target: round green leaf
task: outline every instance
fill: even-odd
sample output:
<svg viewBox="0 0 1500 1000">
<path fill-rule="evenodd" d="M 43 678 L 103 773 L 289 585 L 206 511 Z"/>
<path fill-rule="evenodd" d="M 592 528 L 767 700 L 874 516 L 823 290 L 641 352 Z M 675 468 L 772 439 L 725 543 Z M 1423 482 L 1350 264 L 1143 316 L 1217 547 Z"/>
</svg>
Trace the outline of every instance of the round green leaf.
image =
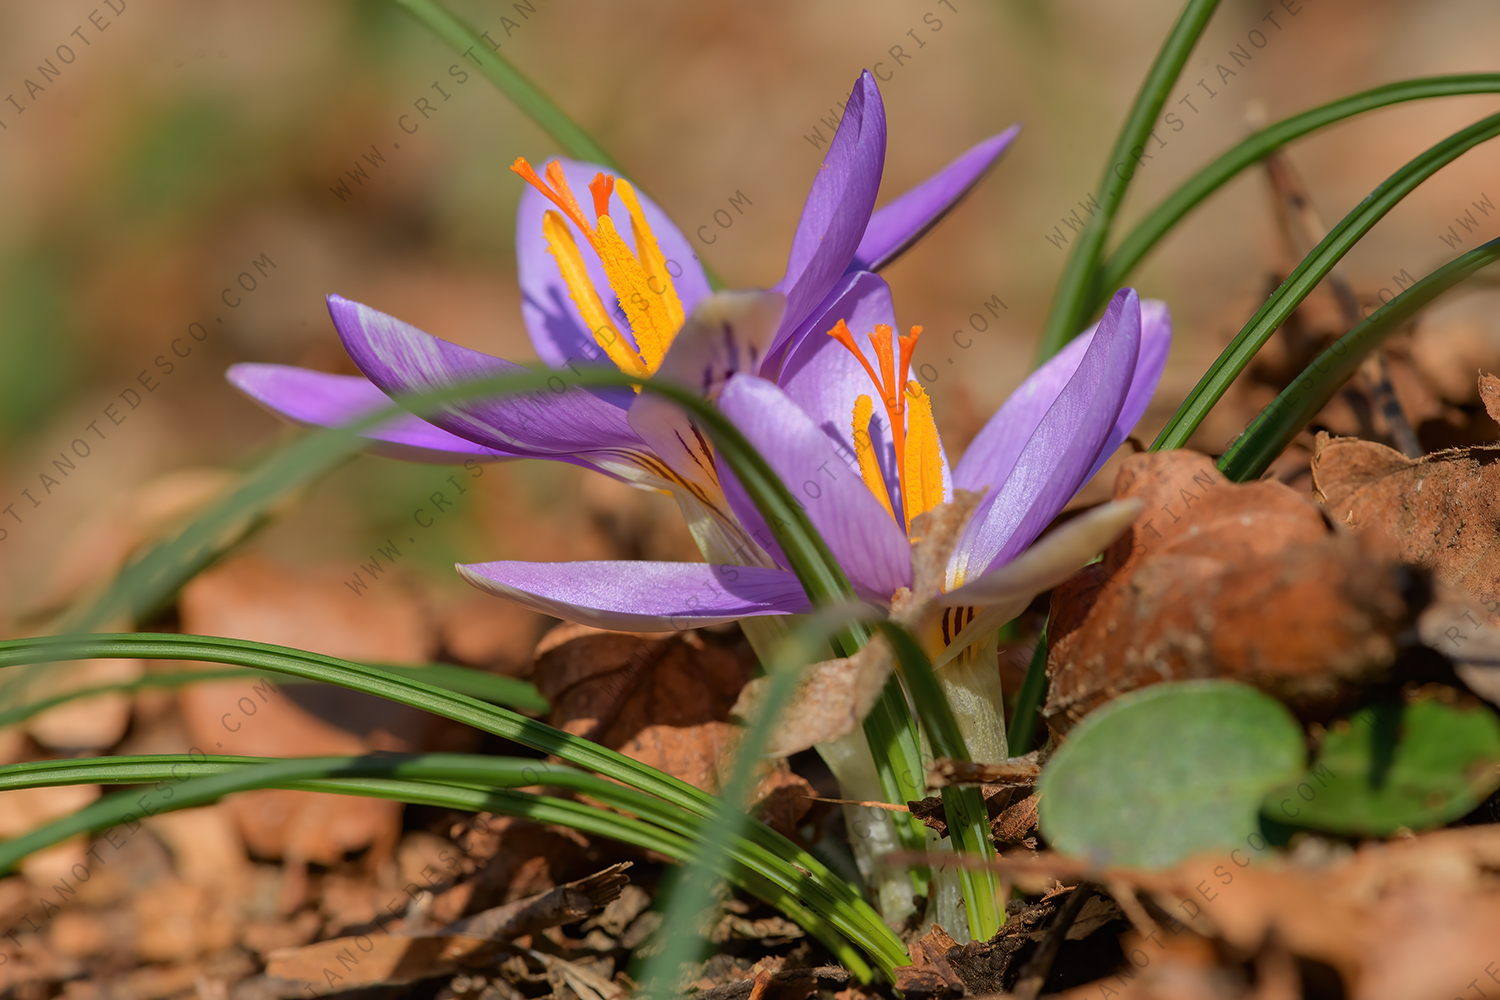
<svg viewBox="0 0 1500 1000">
<path fill-rule="evenodd" d="M 1055 849 L 1099 864 L 1154 868 L 1168 866 L 1199 852 L 1241 844 L 1258 830 L 1257 812 L 1266 791 L 1292 779 L 1305 765 L 1302 728 L 1280 702 L 1247 686 L 1224 681 L 1165 682 L 1122 696 L 1085 718 L 1047 764 L 1040 779 L 1039 819 L 1041 831 Z"/>
<path fill-rule="evenodd" d="M 1425 698 L 1408 706 L 1388 703 L 1371 706 L 1332 727 L 1324 739 L 1316 765 L 1299 780 L 1268 793 L 1261 810 L 1273 822 L 1350 835 L 1385 836 L 1402 827 L 1415 830 L 1441 826 L 1470 812 L 1500 785 L 1500 720 L 1489 708 L 1476 704 L 1460 707 Z"/>
</svg>

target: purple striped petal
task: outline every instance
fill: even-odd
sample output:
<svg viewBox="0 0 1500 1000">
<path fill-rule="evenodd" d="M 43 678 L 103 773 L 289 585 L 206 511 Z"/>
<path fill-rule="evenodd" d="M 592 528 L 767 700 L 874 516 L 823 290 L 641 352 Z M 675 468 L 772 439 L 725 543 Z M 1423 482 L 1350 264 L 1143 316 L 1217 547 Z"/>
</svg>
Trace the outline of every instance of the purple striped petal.
<svg viewBox="0 0 1500 1000">
<path fill-rule="evenodd" d="M 1141 313 L 1135 290 L 1125 289 L 1116 294 L 1070 378 L 1030 434 L 1002 482 L 973 479 L 972 469 L 984 467 L 982 462 L 970 467 L 969 478 L 960 477 L 959 487 L 992 486 L 955 549 L 949 580 L 972 578 L 1008 561 L 1028 546 L 1081 487 L 1116 425 L 1132 381 L 1140 349 Z"/>
<path fill-rule="evenodd" d="M 1165 302 L 1158 300 L 1145 300 L 1140 303 L 1141 317 L 1141 344 L 1130 388 L 1114 428 L 1102 448 L 1094 466 L 1085 478 L 1085 482 L 1092 478 L 1132 432 L 1149 405 L 1163 373 L 1171 342 L 1172 328 L 1169 310 Z"/>
<path fill-rule="evenodd" d="M 865 486 L 857 469 L 845 464 L 821 428 L 773 383 L 753 376 L 739 375 L 729 381 L 718 404 L 790 489 L 861 596 L 887 603 L 896 590 L 911 583 L 911 548 L 906 535 Z M 718 465 L 725 494 L 740 523 L 784 566 L 785 556 L 772 539 L 769 528 L 721 456 Z"/>
<path fill-rule="evenodd" d="M 225 374 L 230 383 L 270 411 L 307 427 L 339 427 L 393 403 L 389 397 L 364 377 L 328 374 L 284 365 L 243 363 L 231 366 Z M 517 457 L 510 453 L 482 446 L 443 430 L 409 413 L 362 434 L 375 442 L 370 451 L 408 461 L 450 464 L 475 459 L 490 461 Z"/>
<path fill-rule="evenodd" d="M 1030 375 L 985 424 L 955 468 L 956 485 L 961 489 L 982 490 L 1004 482 L 1030 437 L 1077 370 L 1098 329 L 1097 324 L 1071 341 L 1055 356 Z M 1170 345 L 1171 321 L 1166 304 L 1155 299 L 1141 302 L 1141 346 L 1129 392 L 1116 423 L 1087 479 L 1092 477 L 1130 433 L 1146 409 L 1160 379 Z"/>
<path fill-rule="evenodd" d="M 1008 147 L 1020 130 L 1018 124 L 973 146 L 935 174 L 874 212 L 850 266 L 851 270 L 879 271 L 898 257 L 930 230 L 961 200 L 966 196 Z"/>
<path fill-rule="evenodd" d="M 841 277 L 828 306 L 804 324 L 805 334 L 794 340 L 776 381 L 785 393 L 825 433 L 847 466 L 857 467 L 852 435 L 852 417 L 855 400 L 862 394 L 871 396 L 876 405 L 870 429 L 892 498 L 899 495 L 894 459 L 894 446 L 887 418 L 869 375 L 850 352 L 826 333 L 842 319 L 847 323 L 868 362 L 878 370 L 878 361 L 868 344 L 868 335 L 880 324 L 891 326 L 894 352 L 896 322 L 889 287 L 881 278 L 864 271 Z"/>
<path fill-rule="evenodd" d="M 465 439 L 520 456 L 554 458 L 642 449 L 642 441 L 628 425 L 624 409 L 581 390 L 569 388 L 561 392 L 550 391 L 449 404 L 430 418 L 430 422 Z M 335 296 L 329 296 L 330 313 L 348 352 L 362 372 L 380 389 L 393 396 L 439 388 L 487 376 L 527 371 L 521 366 L 442 340 L 372 308 Z"/>
<path fill-rule="evenodd" d="M 795 576 L 787 571 L 754 567 L 642 561 L 608 561 L 553 563 L 499 561 L 457 566 L 459 573 L 474 586 L 534 611 L 601 628 L 643 632 L 670 631 L 729 622 L 752 616 L 808 613 L 812 607 Z"/>
<path fill-rule="evenodd" d="M 788 336 L 820 305 L 853 259 L 870 219 L 883 168 L 887 131 L 882 101 L 873 77 L 865 70 L 853 90 L 836 133 L 810 191 L 793 240 L 786 273 L 776 287 L 787 295 L 787 311 L 770 355 L 778 356 Z"/>
<path fill-rule="evenodd" d="M 604 356 L 572 300 L 543 236 L 542 221 L 545 212 L 555 206 L 532 187 L 526 184 L 518 209 L 516 246 L 518 277 L 523 299 L 523 319 L 539 357 L 553 367 L 565 367 L 569 361 L 596 361 Z M 688 240 L 663 211 L 637 188 L 642 208 L 656 238 L 686 313 L 690 313 L 711 290 L 701 265 Z M 624 334 L 630 330 L 596 255 L 580 233 L 573 233 L 596 289 Z M 612 173 L 598 164 L 562 159 L 563 172 L 574 194 L 588 213 L 593 210 L 588 184 L 598 172 Z M 612 197 L 610 213 L 625 241 L 634 249 L 634 236 L 624 204 L 617 194 Z M 545 164 L 537 172 L 545 175 Z"/>
</svg>

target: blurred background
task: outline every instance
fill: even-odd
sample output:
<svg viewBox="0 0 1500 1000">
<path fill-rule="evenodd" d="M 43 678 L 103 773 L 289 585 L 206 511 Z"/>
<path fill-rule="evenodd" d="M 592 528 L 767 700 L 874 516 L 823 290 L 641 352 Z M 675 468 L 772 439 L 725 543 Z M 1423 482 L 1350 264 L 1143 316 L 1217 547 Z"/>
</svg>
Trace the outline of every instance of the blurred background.
<svg viewBox="0 0 1500 1000">
<path fill-rule="evenodd" d="M 10 634 L 95 584 L 133 547 L 163 530 L 293 433 L 229 388 L 222 372 L 235 361 L 283 362 L 352 373 L 322 304 L 329 291 L 360 300 L 458 343 L 522 361 L 533 357 L 520 320 L 512 244 L 520 180 L 505 168 L 518 155 L 542 161 L 556 146 L 473 69 L 393 5 L 375 0 L 222 2 L 147 0 L 29 3 L 0 2 L 0 381 L 0 605 Z M 960 209 L 889 271 L 901 322 L 928 328 L 918 353 L 946 441 L 960 446 L 1025 375 L 1080 204 L 1094 188 L 1120 120 L 1180 5 L 1174 0 L 1131 3 L 944 0 L 737 4 L 455 0 L 453 7 L 601 142 L 674 218 L 731 286 L 776 282 L 826 135 L 860 69 L 879 64 L 890 129 L 882 202 L 980 139 L 1022 121 L 1021 139 Z M 314 487 L 250 544 L 268 559 L 317 570 L 333 589 L 354 581 L 416 593 L 437 618 L 475 599 L 450 570 L 454 560 L 697 557 L 672 505 L 563 465 L 488 466 L 482 474 L 361 457 Z M 1256 115 L 1277 119 L 1379 83 L 1421 75 L 1495 70 L 1500 8 L 1482 1 L 1226 0 L 1178 86 L 1122 216 L 1126 226 L 1198 167 L 1245 135 Z M 1134 277 L 1143 294 L 1169 301 L 1178 332 L 1166 379 L 1140 434 L 1147 441 L 1288 265 L 1264 173 L 1252 170 L 1192 215 Z M 1474 150 L 1405 201 L 1346 260 L 1350 280 L 1368 298 L 1500 233 L 1500 146 Z M 1411 156 L 1500 105 L 1495 96 L 1428 101 L 1379 111 L 1297 143 L 1290 154 L 1329 225 Z M 1478 363 L 1500 364 L 1493 295 L 1466 295 L 1429 320 L 1463 328 L 1469 349 L 1452 367 L 1460 395 Z M 477 629 L 473 659 L 526 655 L 502 629 Z M 1202 445 L 1219 451 L 1247 414 L 1230 414 Z M 391 538 L 401 553 L 361 570 Z"/>
</svg>

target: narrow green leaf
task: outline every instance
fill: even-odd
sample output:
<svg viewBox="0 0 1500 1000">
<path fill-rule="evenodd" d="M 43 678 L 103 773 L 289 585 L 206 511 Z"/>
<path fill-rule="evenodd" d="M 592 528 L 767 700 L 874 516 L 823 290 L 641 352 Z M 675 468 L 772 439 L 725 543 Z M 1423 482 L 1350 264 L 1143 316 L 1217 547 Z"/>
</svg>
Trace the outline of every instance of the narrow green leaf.
<svg viewBox="0 0 1500 1000">
<path fill-rule="evenodd" d="M 473 62 L 482 74 L 555 140 L 569 157 L 591 161 L 623 174 L 622 168 L 603 148 L 471 27 L 433 0 L 394 0 L 464 58 Z"/>
<path fill-rule="evenodd" d="M 1266 792 L 1301 772 L 1305 758 L 1302 728 L 1280 702 L 1247 686 L 1225 681 L 1162 682 L 1116 698 L 1083 719 L 1046 765 L 1038 785 L 1040 830 L 1055 849 L 1099 866 L 1167 867 L 1196 853 L 1239 845 L 1258 830 L 1257 814 Z"/>
<path fill-rule="evenodd" d="M 961 730 L 924 651 L 908 631 L 891 622 L 882 622 L 880 628 L 892 648 L 935 756 L 964 761 L 971 760 Z M 941 790 L 952 840 L 960 857 L 981 862 L 990 861 L 995 857 L 987 809 L 979 787 L 950 785 Z M 1003 902 L 994 872 L 984 867 L 967 865 L 959 869 L 971 937 L 976 941 L 987 941 L 995 937 L 1004 921 Z"/>
<path fill-rule="evenodd" d="M 0 668 L 28 663 L 95 658 L 132 658 L 220 662 L 307 678 L 401 702 L 521 743 L 665 800 L 692 818 L 710 815 L 715 799 L 689 784 L 618 753 L 510 711 L 409 678 L 315 653 L 248 641 L 202 636 L 163 634 L 126 634 L 99 636 L 53 636 L 0 642 Z M 766 826 L 757 822 L 748 827 L 745 863 L 805 902 L 871 954 L 886 972 L 905 961 L 904 948 L 870 906 L 818 860 Z"/>
<path fill-rule="evenodd" d="M 420 680 L 426 680 L 442 688 L 521 710 L 543 713 L 550 709 L 547 700 L 529 682 L 445 664 L 435 664 L 430 666 L 382 665 L 383 669 Z M 0 710 L 0 727 L 15 724 L 61 704 L 109 693 L 132 693 L 148 689 L 173 688 L 216 681 L 268 679 L 270 675 L 260 671 L 241 669 L 151 673 L 134 681 L 90 686 L 32 702 Z M 281 683 L 309 683 L 299 678 Z"/>
<path fill-rule="evenodd" d="M 1047 641 L 1044 623 L 1017 700 L 1012 720 L 1008 730 L 1008 747 L 1011 756 L 1022 756 L 1030 751 L 1041 706 L 1046 696 L 1048 682 L 1046 673 L 1047 657 Z"/>
<path fill-rule="evenodd" d="M 1385 837 L 1402 828 L 1418 831 L 1444 825 L 1474 810 L 1500 785 L 1500 719 L 1484 705 L 1452 706 L 1430 698 L 1407 705 L 1384 703 L 1366 708 L 1327 730 L 1316 763 L 1308 773 L 1265 795 L 1262 814 L 1280 825 L 1314 828 L 1349 836 Z"/>
<path fill-rule="evenodd" d="M 1218 5 L 1218 0 L 1188 0 L 1145 78 L 1117 138 L 1101 178 L 1096 198 L 1099 206 L 1075 242 L 1059 279 L 1038 349 L 1038 364 L 1048 359 L 1085 328 L 1097 284 L 1099 264 L 1114 220 L 1119 210 L 1161 109 L 1187 60 Z"/>
<path fill-rule="evenodd" d="M 660 949 L 647 962 L 640 977 L 647 996 L 674 996 L 681 969 L 699 957 L 706 942 L 697 933 L 698 919 L 712 901 L 710 874 L 724 869 L 725 845 L 739 841 L 750 818 L 746 811 L 772 728 L 785 703 L 795 689 L 803 668 L 819 659 L 832 634 L 846 625 L 850 614 L 833 611 L 811 618 L 779 642 L 767 665 L 765 685 L 757 715 L 743 733 L 731 775 L 721 791 L 718 804 L 696 840 L 687 868 L 665 905 L 662 931 L 658 933 Z"/>
<path fill-rule="evenodd" d="M 1478 271 L 1500 259 L 1500 238 L 1489 242 L 1457 258 L 1411 285 L 1331 345 L 1286 387 L 1237 438 L 1217 463 L 1220 469 L 1231 481 L 1244 482 L 1258 478 L 1303 428 L 1328 403 L 1364 360 L 1382 341 L 1435 298 Z"/>
<path fill-rule="evenodd" d="M 1344 256 L 1384 215 L 1427 178 L 1474 146 L 1500 135 L 1500 113 L 1485 118 L 1439 142 L 1400 168 L 1336 225 L 1299 265 L 1243 328 L 1190 393 L 1152 445 L 1152 451 L 1183 447 L 1199 424 L 1273 333 Z"/>
<path fill-rule="evenodd" d="M 493 788 L 544 782 L 604 796 L 606 801 L 641 803 L 650 798 L 579 771 L 535 761 L 452 754 L 407 755 L 377 754 L 368 756 L 295 759 L 171 756 L 37 762 L 0 768 L 0 789 L 77 783 L 142 784 L 154 781 L 158 786 L 144 795 L 134 792 L 106 797 L 72 815 L 0 844 L 0 872 L 10 870 L 21 857 L 77 834 L 132 824 L 144 816 L 207 804 L 233 792 L 272 787 L 392 799 L 409 803 L 519 816 L 614 839 L 682 861 L 691 853 L 692 841 L 679 833 L 585 804 L 532 793 L 497 791 Z M 782 908 L 844 961 L 855 975 L 869 980 L 871 969 L 827 921 L 761 874 L 724 859 L 720 874 L 734 884 Z"/>
<path fill-rule="evenodd" d="M 1245 169 L 1298 138 L 1364 112 L 1408 101 L 1447 96 L 1500 92 L 1500 73 L 1451 75 L 1403 81 L 1377 87 L 1304 112 L 1256 132 L 1217 158 L 1170 194 L 1128 233 L 1102 267 L 1102 274 L 1085 313 L 1091 315 L 1098 310 L 1156 244 L 1196 206 Z"/>
</svg>

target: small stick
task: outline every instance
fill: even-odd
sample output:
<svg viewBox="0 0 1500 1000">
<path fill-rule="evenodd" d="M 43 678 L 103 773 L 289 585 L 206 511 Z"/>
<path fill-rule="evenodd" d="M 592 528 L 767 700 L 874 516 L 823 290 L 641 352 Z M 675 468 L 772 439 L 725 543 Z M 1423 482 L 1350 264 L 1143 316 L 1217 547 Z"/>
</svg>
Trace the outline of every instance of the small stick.
<svg viewBox="0 0 1500 1000">
<path fill-rule="evenodd" d="M 1288 237 L 1296 253 L 1303 256 L 1327 235 L 1327 230 L 1313 205 L 1305 184 L 1287 156 L 1280 150 L 1266 157 L 1265 166 L 1280 203 Z M 1367 394 L 1386 420 L 1393 444 L 1408 458 L 1420 457 L 1425 453 L 1395 393 L 1382 349 L 1376 348 L 1361 365 L 1360 371 Z M 1326 278 L 1340 308 L 1344 333 L 1360 323 L 1358 300 L 1341 266 L 1335 266 Z"/>
<path fill-rule="evenodd" d="M 1093 894 L 1094 888 L 1091 884 L 1084 882 L 1075 887 L 1071 896 L 1061 907 L 1037 950 L 1023 968 L 1012 992 L 1016 1000 L 1036 1000 L 1045 982 L 1068 931 L 1077 918 L 1086 902 Z"/>
</svg>

